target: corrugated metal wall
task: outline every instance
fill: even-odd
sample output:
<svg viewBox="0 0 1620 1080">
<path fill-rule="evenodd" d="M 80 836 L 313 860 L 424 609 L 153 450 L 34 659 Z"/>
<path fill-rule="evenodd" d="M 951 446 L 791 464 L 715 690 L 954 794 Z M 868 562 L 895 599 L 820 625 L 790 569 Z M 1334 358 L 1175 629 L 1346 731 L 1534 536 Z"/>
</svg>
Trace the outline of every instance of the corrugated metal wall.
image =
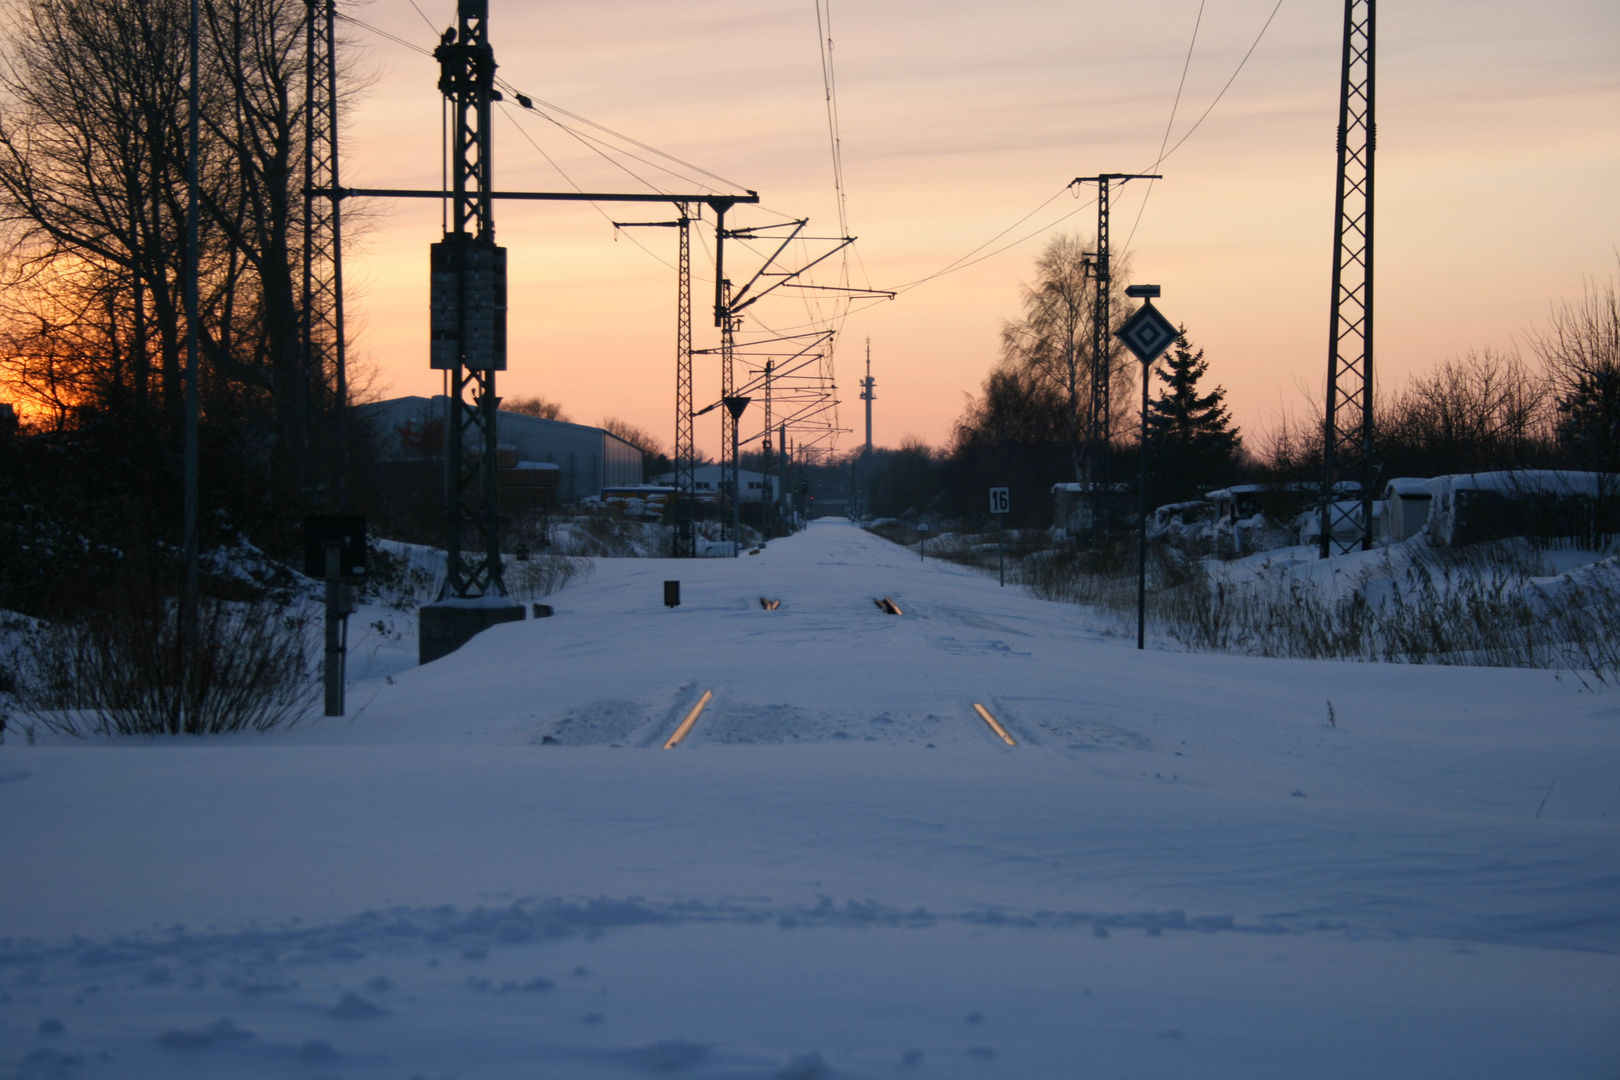
<svg viewBox="0 0 1620 1080">
<path fill-rule="evenodd" d="M 502 411 L 498 421 L 498 442 L 515 447 L 518 461 L 551 462 L 560 466 L 559 497 L 564 503 L 599 494 L 603 487 L 636 485 L 643 482 L 641 451 L 603 429 Z M 372 424 L 383 443 L 383 457 L 419 457 L 421 452 L 408 449 L 403 431 L 420 429 L 432 420 L 443 422 L 447 400 L 441 396 L 430 398 L 411 396 L 360 406 L 355 413 Z"/>
</svg>

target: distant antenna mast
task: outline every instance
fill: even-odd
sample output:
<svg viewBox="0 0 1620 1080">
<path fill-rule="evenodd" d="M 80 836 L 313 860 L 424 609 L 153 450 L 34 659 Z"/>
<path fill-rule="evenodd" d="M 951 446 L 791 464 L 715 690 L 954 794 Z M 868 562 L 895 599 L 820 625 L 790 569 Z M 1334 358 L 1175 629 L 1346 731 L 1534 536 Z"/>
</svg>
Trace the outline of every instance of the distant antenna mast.
<svg viewBox="0 0 1620 1080">
<path fill-rule="evenodd" d="M 872 403 L 875 399 L 875 381 L 871 374 L 871 359 L 870 338 L 866 340 L 866 377 L 860 381 L 861 390 L 860 397 L 865 403 L 865 453 L 870 455 L 873 451 Z"/>
</svg>

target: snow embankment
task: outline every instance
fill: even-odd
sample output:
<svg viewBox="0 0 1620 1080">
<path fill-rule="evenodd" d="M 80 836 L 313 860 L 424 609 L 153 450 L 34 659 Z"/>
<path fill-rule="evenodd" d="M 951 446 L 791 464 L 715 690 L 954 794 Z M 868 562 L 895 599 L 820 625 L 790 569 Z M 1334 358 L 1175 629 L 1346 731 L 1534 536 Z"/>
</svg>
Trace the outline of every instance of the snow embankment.
<svg viewBox="0 0 1620 1080">
<path fill-rule="evenodd" d="M 432 666 L 393 668 L 350 689 L 355 715 L 274 734 L 189 743 L 5 744 L 0 762 L 0 1076 L 411 1076 L 980 1077 L 1611 1076 L 1620 1057 L 1620 830 L 1612 764 L 1620 755 L 1620 718 L 1611 695 L 1574 693 L 1541 671 L 1336 664 L 1138 650 L 1088 626 L 1082 608 L 1033 600 L 965 568 L 927 561 L 847 526 L 823 524 L 741 560 L 596 560 L 594 574 L 552 596 L 555 617 L 501 625 Z M 659 747 L 705 690 L 712 700 L 677 750 Z M 682 580 L 682 606 L 662 606 L 663 580 Z M 1008 747 L 978 718 L 977 703 L 1018 743 Z"/>
</svg>

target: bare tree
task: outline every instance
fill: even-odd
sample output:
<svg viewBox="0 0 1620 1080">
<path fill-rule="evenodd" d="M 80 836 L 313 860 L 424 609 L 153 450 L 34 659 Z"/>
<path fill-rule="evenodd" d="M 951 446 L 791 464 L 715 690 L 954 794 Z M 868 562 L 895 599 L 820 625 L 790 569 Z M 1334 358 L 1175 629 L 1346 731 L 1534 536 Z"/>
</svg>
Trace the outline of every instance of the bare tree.
<svg viewBox="0 0 1620 1080">
<path fill-rule="evenodd" d="M 19 0 L 6 17 L 7 38 L 0 64 L 0 223 L 9 241 L 9 269 L 24 287 L 7 290 L 0 311 L 14 360 L 0 362 L 0 377 L 38 388 L 44 370 L 53 389 L 70 368 L 75 378 L 65 408 L 89 409 L 145 424 L 153 411 L 177 428 L 181 407 L 181 354 L 186 333 L 182 297 L 186 172 L 187 0 Z M 329 373 L 304 371 L 298 279 L 302 235 L 306 4 L 301 0 L 201 0 L 200 321 L 205 423 L 255 431 L 255 445 L 268 448 L 281 493 L 294 499 L 307 481 L 311 418 L 334 411 Z"/>
<path fill-rule="evenodd" d="M 658 438 L 649 431 L 621 418 L 606 417 L 601 424 L 602 429 L 622 439 L 642 452 L 643 476 L 656 475 L 669 470 L 673 467 Z"/>
<path fill-rule="evenodd" d="M 503 401 L 501 407 L 503 411 L 510 412 L 563 422 L 571 422 L 560 403 L 537 396 L 530 397 L 516 397 Z"/>
<path fill-rule="evenodd" d="M 1304 419 L 1289 411 L 1280 411 L 1271 427 L 1260 432 L 1251 459 L 1260 478 L 1269 483 L 1319 483 L 1322 471 L 1324 429 L 1320 399 L 1307 395 L 1303 409 Z"/>
<path fill-rule="evenodd" d="M 1404 389 L 1378 408 L 1378 449 L 1386 468 L 1404 474 L 1431 475 L 1526 466 L 1539 463 L 1546 455 L 1549 442 L 1549 394 L 1546 382 L 1516 354 L 1486 349 L 1443 360 L 1428 373 L 1413 375 Z"/>
<path fill-rule="evenodd" d="M 181 401 L 180 352 L 183 336 L 179 284 L 183 248 L 185 77 L 185 7 L 177 0 L 107 5 L 84 0 L 35 0 L 12 9 L 6 21 L 8 44 L 0 78 L 7 100 L 0 109 L 0 213 L 12 237 L 11 259 L 25 286 L 8 294 L 13 340 L 37 330 L 35 351 L 55 351 L 69 335 L 79 337 L 80 396 L 95 406 L 143 405 L 154 392 L 172 421 L 178 419 Z M 80 331 L 87 318 L 102 320 L 100 341 L 90 348 L 94 334 Z"/>
<path fill-rule="evenodd" d="M 304 39 L 301 32 L 307 12 L 303 0 L 202 0 L 201 11 L 221 100 L 203 119 L 226 167 L 220 184 L 203 189 L 204 202 L 219 229 L 232 272 L 216 313 L 219 330 L 212 338 L 215 366 L 237 381 L 269 392 L 273 407 L 282 482 L 300 485 L 307 481 L 311 412 L 331 410 L 334 402 L 311 399 L 327 383 L 322 373 L 304 372 L 297 279 L 302 203 L 298 182 L 303 142 Z"/>
<path fill-rule="evenodd" d="M 641 450 L 646 455 L 655 457 L 662 452 L 662 447 L 658 438 L 650 432 L 628 421 L 614 417 L 606 417 L 602 421 L 599 427 Z"/>
<path fill-rule="evenodd" d="M 1036 261 L 1035 281 L 1020 285 L 1022 318 L 1004 323 L 1001 334 L 1003 363 L 1028 371 L 1041 384 L 1055 391 L 1064 403 L 1068 445 L 1076 481 L 1082 480 L 1084 446 L 1098 434 L 1086 429 L 1094 380 L 1094 334 L 1097 288 L 1093 262 L 1084 241 L 1070 233 L 1054 235 Z M 1128 410 L 1129 390 L 1134 384 L 1134 373 L 1109 327 L 1106 363 L 1111 383 L 1111 411 L 1118 414 Z M 1123 258 L 1114 259 L 1113 288 L 1121 294 L 1129 263 Z M 1122 317 L 1123 304 L 1114 304 L 1111 308 Z"/>
</svg>

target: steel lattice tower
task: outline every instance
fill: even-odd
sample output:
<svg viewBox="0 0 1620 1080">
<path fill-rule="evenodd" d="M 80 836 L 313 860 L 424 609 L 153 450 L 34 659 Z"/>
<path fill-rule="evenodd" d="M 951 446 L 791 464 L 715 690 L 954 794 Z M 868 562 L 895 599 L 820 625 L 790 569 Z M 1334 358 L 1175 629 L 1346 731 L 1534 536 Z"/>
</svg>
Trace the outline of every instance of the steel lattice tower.
<svg viewBox="0 0 1620 1080">
<path fill-rule="evenodd" d="M 696 536 L 693 522 L 696 460 L 694 425 L 694 386 L 692 356 L 690 210 L 692 202 L 705 201 L 717 214 L 717 279 L 714 306 L 715 326 L 723 329 L 723 398 L 731 395 L 731 327 L 738 321 L 731 312 L 730 282 L 723 278 L 724 241 L 728 235 L 724 227 L 724 212 L 738 203 L 757 203 L 757 193 L 750 192 L 747 196 L 681 196 L 674 199 L 679 219 L 665 222 L 613 222 L 615 228 L 642 227 L 672 227 L 678 229 L 676 403 L 674 461 L 675 486 L 679 490 L 672 555 L 679 557 L 696 555 Z M 652 197 L 603 195 L 590 198 L 652 201 Z M 722 436 L 729 441 L 731 431 L 729 413 L 722 423 Z M 722 448 L 722 482 L 730 442 Z"/>
<path fill-rule="evenodd" d="M 694 391 L 693 384 L 691 298 L 691 260 L 689 203 L 678 203 L 678 235 L 677 335 L 674 466 L 676 487 L 683 511 L 677 511 L 677 527 L 675 531 L 673 553 L 677 557 L 695 556 L 695 533 L 692 518 L 695 481 Z"/>
<path fill-rule="evenodd" d="M 1375 119 L 1375 0 L 1345 0 L 1330 328 L 1324 424 L 1324 463 L 1319 546 L 1319 557 L 1371 546 L 1373 485 L 1373 242 Z M 1360 521 L 1356 523 L 1354 512 L 1336 505 L 1337 485 L 1347 481 L 1360 482 Z M 1335 541 L 1332 527 L 1350 524 L 1360 535 L 1352 541 Z"/>
<path fill-rule="evenodd" d="M 1112 181 L 1126 182 L 1132 179 L 1161 179 L 1159 175 L 1131 174 L 1101 174 L 1097 176 L 1077 178 L 1074 184 L 1093 183 L 1098 185 L 1098 220 L 1093 269 L 1094 284 L 1090 396 L 1084 428 L 1086 440 L 1083 462 L 1091 495 L 1094 532 L 1099 535 L 1106 526 L 1109 464 L 1111 444 L 1111 387 L 1113 344 L 1111 321 L 1111 260 L 1109 234 L 1110 220 L 1110 185 Z"/>
<path fill-rule="evenodd" d="M 317 422 L 328 414 L 335 421 L 331 434 L 336 443 L 329 480 L 334 501 L 341 506 L 346 500 L 347 448 L 347 398 L 343 295 L 335 25 L 335 0 L 307 0 L 306 15 L 304 213 L 301 337 L 306 426 L 313 431 L 325 427 Z"/>
<path fill-rule="evenodd" d="M 762 530 L 767 540 L 771 534 L 771 518 L 774 502 L 770 488 L 773 461 L 772 452 L 773 423 L 772 416 L 773 375 L 775 368 L 774 359 L 766 358 L 763 374 L 763 422 L 761 447 L 762 459 L 761 469 L 762 479 Z"/>
<path fill-rule="evenodd" d="M 505 249 L 495 246 L 491 191 L 491 104 L 500 97 L 493 84 L 496 65 L 487 35 L 488 0 L 458 0 L 458 29 L 447 33 L 434 55 L 441 65 L 439 88 L 452 103 L 450 222 L 443 241 L 433 246 L 432 364 L 450 373 L 446 453 L 447 578 L 439 599 L 505 595 L 498 536 L 496 370 L 504 370 L 506 359 Z M 481 449 L 469 455 L 468 435 Z"/>
<path fill-rule="evenodd" d="M 1091 488 L 1094 530 L 1102 530 L 1106 518 L 1109 453 L 1111 442 L 1111 390 L 1110 289 L 1109 200 L 1111 175 L 1105 174 L 1098 177 L 1098 218 L 1094 272 L 1094 295 L 1091 390 L 1086 427 L 1088 438 L 1086 465 Z"/>
</svg>

